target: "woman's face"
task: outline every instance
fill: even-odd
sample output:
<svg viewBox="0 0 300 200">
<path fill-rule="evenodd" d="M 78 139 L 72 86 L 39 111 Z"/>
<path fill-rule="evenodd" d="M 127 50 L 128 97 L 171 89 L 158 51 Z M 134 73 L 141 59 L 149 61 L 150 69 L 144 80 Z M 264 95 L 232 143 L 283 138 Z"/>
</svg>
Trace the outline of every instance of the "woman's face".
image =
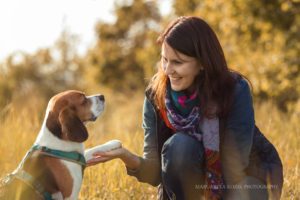
<svg viewBox="0 0 300 200">
<path fill-rule="evenodd" d="M 162 56 L 161 61 L 163 69 L 165 73 L 168 77 L 169 78 L 172 90 L 177 91 L 187 90 L 189 92 L 193 92 L 195 89 L 194 81 L 196 76 L 198 75 L 202 67 L 195 57 L 191 57 L 181 53 L 175 50 L 169 45 L 165 42 L 164 42 L 162 46 L 162 50 L 161 54 Z"/>
</svg>

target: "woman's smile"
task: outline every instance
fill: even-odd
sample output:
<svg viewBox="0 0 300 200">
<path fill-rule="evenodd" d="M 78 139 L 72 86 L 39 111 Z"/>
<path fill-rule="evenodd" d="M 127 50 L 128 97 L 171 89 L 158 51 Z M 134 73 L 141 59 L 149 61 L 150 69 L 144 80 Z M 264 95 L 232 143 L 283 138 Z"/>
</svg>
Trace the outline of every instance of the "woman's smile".
<svg viewBox="0 0 300 200">
<path fill-rule="evenodd" d="M 170 81 L 173 83 L 177 83 L 183 78 L 179 77 L 171 77 L 169 76 Z"/>
</svg>

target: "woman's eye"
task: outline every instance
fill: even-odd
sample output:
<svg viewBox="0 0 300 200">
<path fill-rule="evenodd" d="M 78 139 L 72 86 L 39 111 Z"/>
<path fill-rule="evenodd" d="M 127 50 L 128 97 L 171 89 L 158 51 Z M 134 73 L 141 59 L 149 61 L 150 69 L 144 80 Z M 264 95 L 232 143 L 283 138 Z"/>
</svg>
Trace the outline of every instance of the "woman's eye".
<svg viewBox="0 0 300 200">
<path fill-rule="evenodd" d="M 179 61 L 174 61 L 174 64 L 178 65 L 183 63 Z"/>
</svg>

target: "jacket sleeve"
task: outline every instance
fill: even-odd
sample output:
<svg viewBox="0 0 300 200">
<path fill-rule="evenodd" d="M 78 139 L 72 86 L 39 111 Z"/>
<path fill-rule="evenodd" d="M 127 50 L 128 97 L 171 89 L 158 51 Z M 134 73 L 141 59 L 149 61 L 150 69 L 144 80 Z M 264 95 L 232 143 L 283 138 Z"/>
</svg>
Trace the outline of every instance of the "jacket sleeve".
<svg viewBox="0 0 300 200">
<path fill-rule="evenodd" d="M 141 164 L 138 168 L 134 170 L 127 168 L 127 174 L 135 177 L 141 182 L 145 182 L 150 184 L 156 187 L 161 181 L 161 169 L 157 150 L 156 125 L 156 114 L 154 109 L 152 105 L 146 97 L 144 101 L 143 112 L 143 122 L 142 126 L 144 130 L 144 142 L 143 157 L 139 157 Z"/>
<path fill-rule="evenodd" d="M 225 129 L 224 138 L 221 147 L 221 162 L 224 178 L 227 185 L 233 185 L 238 184 L 246 180 L 245 168 L 249 165 L 249 158 L 250 152 L 252 145 L 255 122 L 254 119 L 254 112 L 253 108 L 251 95 L 248 84 L 244 79 L 240 79 L 236 85 L 233 104 L 230 112 L 226 122 Z"/>
</svg>

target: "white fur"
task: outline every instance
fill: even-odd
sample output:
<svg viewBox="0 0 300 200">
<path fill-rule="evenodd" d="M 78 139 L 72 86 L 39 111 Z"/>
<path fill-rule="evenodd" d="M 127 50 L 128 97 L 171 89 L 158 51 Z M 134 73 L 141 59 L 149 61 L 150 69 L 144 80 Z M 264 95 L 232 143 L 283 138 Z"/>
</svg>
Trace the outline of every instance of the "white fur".
<svg viewBox="0 0 300 200">
<path fill-rule="evenodd" d="M 57 192 L 51 195 L 52 197 L 52 199 L 57 200 L 63 200 L 63 196 L 61 192 L 59 192 L 61 191 Z"/>
<path fill-rule="evenodd" d="M 99 116 L 103 113 L 104 109 L 104 104 L 98 97 L 97 99 L 97 95 L 92 95 L 94 96 L 89 96 L 86 98 L 91 99 L 92 103 L 91 110 L 94 116 Z"/>
<path fill-rule="evenodd" d="M 105 143 L 105 144 L 94 147 L 85 151 L 84 155 L 86 160 L 89 160 L 93 158 L 93 153 L 98 152 L 108 151 L 113 149 L 120 148 L 122 145 L 121 141 L 117 140 L 112 140 L 110 141 Z"/>
<path fill-rule="evenodd" d="M 73 186 L 71 196 L 70 196 L 64 199 L 66 200 L 77 200 L 80 190 L 82 182 L 82 170 L 81 165 L 79 165 L 73 162 L 62 160 L 62 163 L 68 168 L 71 175 L 73 179 Z"/>
<path fill-rule="evenodd" d="M 52 98 L 48 104 L 47 110 L 46 111 L 45 118 L 38 136 L 34 144 L 47 147 L 51 149 L 59 150 L 64 151 L 74 151 L 79 153 L 84 154 L 84 147 L 83 143 L 72 142 L 70 141 L 65 141 L 57 137 L 53 134 L 49 130 L 46 125 L 47 118 L 49 114 L 50 108 L 52 102 Z M 82 170 L 81 165 L 76 163 L 64 160 L 60 161 L 66 166 L 70 173 L 73 179 L 73 186 L 71 196 L 64 199 L 73 200 L 78 199 L 78 194 L 79 194 L 82 182 Z M 86 97 L 91 99 L 92 103 L 91 107 L 91 111 L 96 118 L 101 115 L 104 110 L 104 102 L 99 99 L 97 95 Z M 54 195 L 60 199 L 61 193 L 57 191 Z"/>
</svg>

